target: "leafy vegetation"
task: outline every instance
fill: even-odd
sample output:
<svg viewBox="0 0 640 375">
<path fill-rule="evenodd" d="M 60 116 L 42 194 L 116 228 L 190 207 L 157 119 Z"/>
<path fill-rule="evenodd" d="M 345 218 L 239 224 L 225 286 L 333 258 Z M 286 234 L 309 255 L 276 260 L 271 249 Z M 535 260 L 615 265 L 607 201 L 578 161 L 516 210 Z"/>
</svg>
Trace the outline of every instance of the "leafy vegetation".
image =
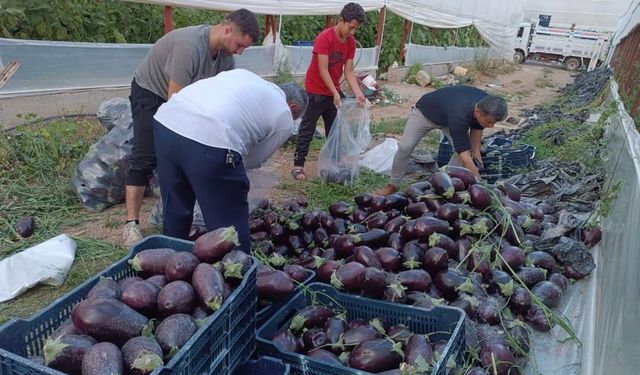
<svg viewBox="0 0 640 375">
<path fill-rule="evenodd" d="M 7 38 L 90 42 L 153 43 L 163 35 L 163 6 L 111 0 L 3 0 L 0 9 L 0 36 Z M 415 25 L 413 29 L 411 42 L 426 45 L 472 47 L 483 45 L 483 40 L 474 27 L 468 27 L 457 29 L 438 29 Z M 282 21 L 282 30 L 281 37 L 284 44 L 291 44 L 297 41 L 313 41 L 318 32 L 326 27 L 326 16 L 283 16 Z M 394 61 L 399 59 L 401 37 L 404 19 L 388 11 L 385 17 L 385 25 L 379 66 L 385 71 Z M 175 28 L 204 23 L 215 24 L 224 18 L 223 12 L 174 7 L 173 18 Z M 357 41 L 364 47 L 375 47 L 379 11 L 367 12 L 367 19 L 356 34 Z M 264 25 L 264 17 L 258 17 L 261 27 Z"/>
</svg>

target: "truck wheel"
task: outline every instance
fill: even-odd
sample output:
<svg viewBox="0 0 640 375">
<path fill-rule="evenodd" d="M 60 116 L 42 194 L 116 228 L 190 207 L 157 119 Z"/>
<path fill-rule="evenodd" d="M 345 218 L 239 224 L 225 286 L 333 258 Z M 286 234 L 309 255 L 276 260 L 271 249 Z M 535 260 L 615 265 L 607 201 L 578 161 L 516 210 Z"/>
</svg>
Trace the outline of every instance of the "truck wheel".
<svg viewBox="0 0 640 375">
<path fill-rule="evenodd" d="M 513 62 L 516 64 L 520 64 L 524 62 L 525 61 L 525 57 L 524 52 L 520 50 L 516 50 L 513 57 Z"/>
<path fill-rule="evenodd" d="M 572 57 L 571 58 L 567 58 L 564 63 L 567 70 L 571 71 L 575 71 L 579 69 L 581 66 L 581 62 L 578 58 Z"/>
</svg>

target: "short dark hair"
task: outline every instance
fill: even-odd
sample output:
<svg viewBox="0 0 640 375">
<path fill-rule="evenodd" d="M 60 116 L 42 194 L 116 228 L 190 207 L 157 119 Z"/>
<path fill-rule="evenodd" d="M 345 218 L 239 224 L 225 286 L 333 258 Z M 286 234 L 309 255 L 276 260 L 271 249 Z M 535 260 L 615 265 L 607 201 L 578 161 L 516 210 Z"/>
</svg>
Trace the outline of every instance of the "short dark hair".
<svg viewBox="0 0 640 375">
<path fill-rule="evenodd" d="M 487 115 L 493 118 L 497 122 L 504 120 L 507 116 L 507 104 L 504 98 L 496 95 L 487 95 L 477 103 L 477 107 L 483 115 Z"/>
<path fill-rule="evenodd" d="M 296 103 L 296 108 L 292 111 L 292 115 L 294 120 L 299 118 L 303 115 L 306 110 L 308 103 L 308 96 L 306 92 L 300 85 L 293 83 L 286 83 L 278 85 L 283 92 L 285 93 L 287 102 L 288 104 L 292 103 Z"/>
<path fill-rule="evenodd" d="M 341 17 L 344 22 L 348 23 L 354 20 L 358 21 L 362 25 L 365 21 L 365 13 L 363 9 L 359 4 L 351 2 L 345 5 L 342 10 L 340 14 Z"/>
<path fill-rule="evenodd" d="M 259 26 L 258 21 L 254 13 L 244 8 L 241 8 L 227 15 L 224 20 L 224 24 L 230 22 L 237 26 L 240 32 L 250 37 L 254 44 L 258 39 L 260 34 L 260 30 Z"/>
</svg>

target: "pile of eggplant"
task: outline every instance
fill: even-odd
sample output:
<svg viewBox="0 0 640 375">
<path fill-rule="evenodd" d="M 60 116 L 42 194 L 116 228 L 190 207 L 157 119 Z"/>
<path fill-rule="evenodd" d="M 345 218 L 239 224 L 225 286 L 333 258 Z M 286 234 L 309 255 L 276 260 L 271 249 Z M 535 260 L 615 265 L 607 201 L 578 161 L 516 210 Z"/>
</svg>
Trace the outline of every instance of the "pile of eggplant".
<svg viewBox="0 0 640 375">
<path fill-rule="evenodd" d="M 346 320 L 344 311 L 336 311 L 330 307 L 318 305 L 305 307 L 299 311 L 285 327 L 277 332 L 272 338 L 273 343 L 282 351 L 304 354 L 312 358 L 332 364 L 345 366 L 373 373 L 388 374 L 428 374 L 445 350 L 447 342 L 443 340 L 431 343 L 427 334 L 413 332 L 402 324 L 389 326 L 380 318 L 375 318 L 369 321 L 359 320 Z"/>
<path fill-rule="evenodd" d="M 80 303 L 74 306 L 70 318 L 48 337 L 44 345 L 41 356 L 31 357 L 32 360 L 66 373 L 88 375 L 149 374 L 172 358 L 196 332 L 206 319 L 219 309 L 231 293 L 241 282 L 252 263 L 251 257 L 243 252 L 234 249 L 238 244 L 238 236 L 234 227 L 223 227 L 207 233 L 197 239 L 194 244 L 193 253 L 166 248 L 157 248 L 140 251 L 128 262 L 138 274 L 117 281 L 111 278 L 101 278 Z"/>
<path fill-rule="evenodd" d="M 354 202 L 333 202 L 326 211 L 306 210 L 305 199 L 288 200 L 280 208 L 267 201 L 261 202 L 252 213 L 251 229 L 255 250 L 261 260 L 275 265 L 296 264 L 316 270 L 317 281 L 329 283 L 342 290 L 368 297 L 425 307 L 443 303 L 463 309 L 474 322 L 498 327 L 498 333 L 509 338 L 507 324 L 526 322 L 537 330 L 546 331 L 551 328 L 549 308 L 556 307 L 569 283 L 568 278 L 579 279 L 586 276 L 561 263 L 549 253 L 535 250 L 533 243 L 559 223 L 554 208 L 544 201 L 535 205 L 521 200 L 521 193 L 518 188 L 506 182 L 490 185 L 479 183 L 470 171 L 461 167 L 447 166 L 444 170 L 436 173 L 430 179 L 412 184 L 404 191 L 385 196 L 366 193 L 354 197 Z M 507 367 L 498 374 L 516 374 L 517 368 Z M 511 348 L 512 356 L 526 355 L 522 351 Z M 490 352 L 483 359 L 501 357 Z M 488 368 L 492 363 L 481 363 Z"/>
</svg>

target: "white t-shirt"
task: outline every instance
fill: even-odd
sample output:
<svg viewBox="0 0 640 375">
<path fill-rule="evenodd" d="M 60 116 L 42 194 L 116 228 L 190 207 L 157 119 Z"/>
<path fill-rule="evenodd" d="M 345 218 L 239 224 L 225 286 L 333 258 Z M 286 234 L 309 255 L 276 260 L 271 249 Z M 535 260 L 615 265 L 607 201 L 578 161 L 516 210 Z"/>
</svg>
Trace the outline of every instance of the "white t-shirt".
<svg viewBox="0 0 640 375">
<path fill-rule="evenodd" d="M 285 94 L 277 85 L 267 81 L 252 72 L 242 69 L 236 69 L 220 73 L 214 77 L 203 79 L 187 86 L 172 96 L 169 101 L 161 105 L 154 117 L 159 122 L 172 131 L 197 142 L 208 146 L 236 151 L 242 155 L 245 169 L 259 168 L 294 132 L 294 121 L 286 100 Z"/>
</svg>

